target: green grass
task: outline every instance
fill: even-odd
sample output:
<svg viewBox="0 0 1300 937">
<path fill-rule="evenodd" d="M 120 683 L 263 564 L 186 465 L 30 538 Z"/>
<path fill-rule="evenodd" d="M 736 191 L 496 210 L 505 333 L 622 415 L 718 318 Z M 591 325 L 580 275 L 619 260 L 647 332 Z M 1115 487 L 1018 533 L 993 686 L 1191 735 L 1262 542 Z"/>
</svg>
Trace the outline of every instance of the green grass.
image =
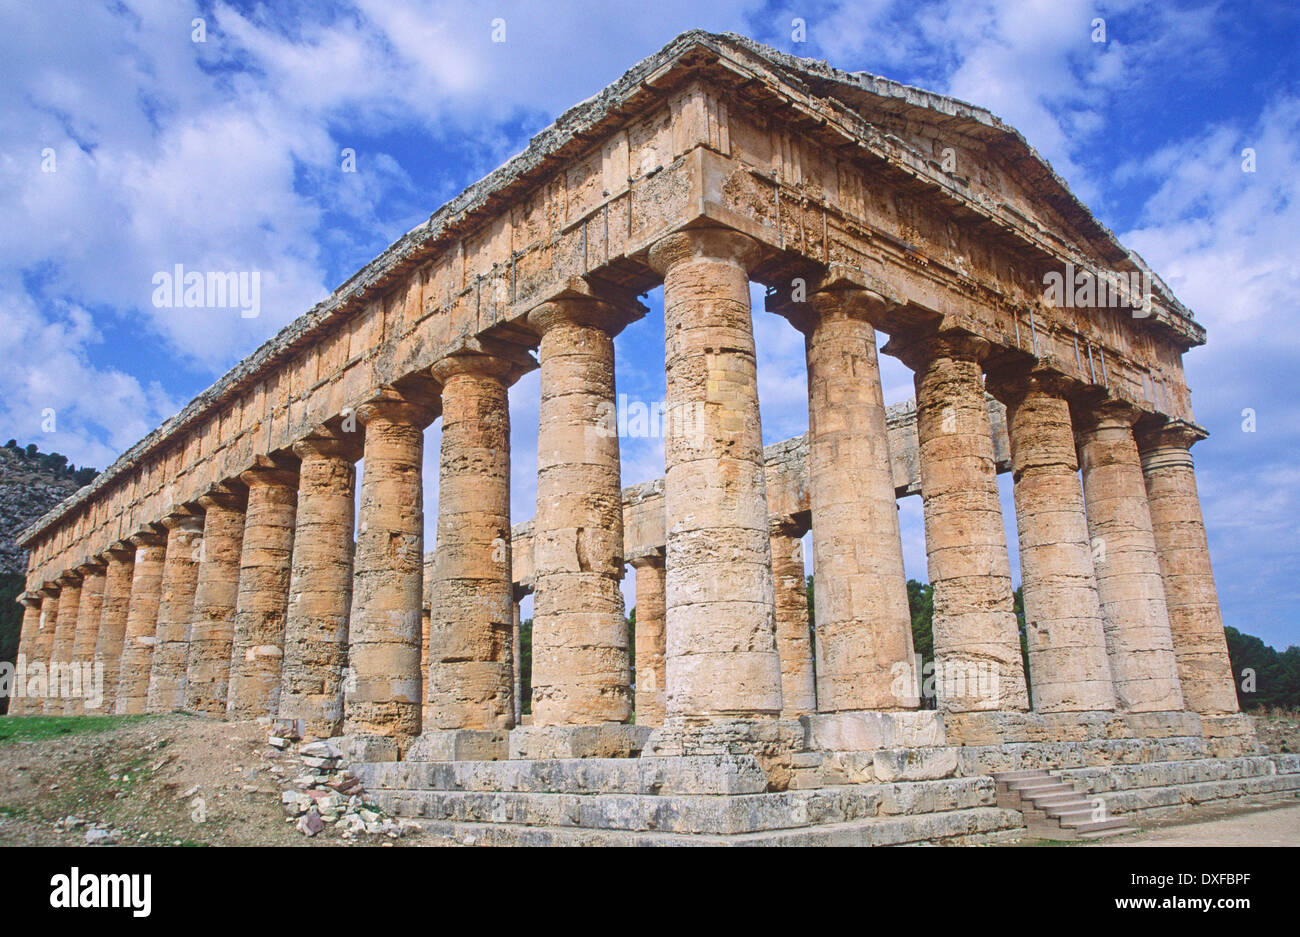
<svg viewBox="0 0 1300 937">
<path fill-rule="evenodd" d="M 73 735 L 106 731 L 122 725 L 140 721 L 152 717 L 145 715 L 129 715 L 125 716 L 8 716 L 0 719 L 0 744 L 16 741 L 41 741 Z"/>
</svg>

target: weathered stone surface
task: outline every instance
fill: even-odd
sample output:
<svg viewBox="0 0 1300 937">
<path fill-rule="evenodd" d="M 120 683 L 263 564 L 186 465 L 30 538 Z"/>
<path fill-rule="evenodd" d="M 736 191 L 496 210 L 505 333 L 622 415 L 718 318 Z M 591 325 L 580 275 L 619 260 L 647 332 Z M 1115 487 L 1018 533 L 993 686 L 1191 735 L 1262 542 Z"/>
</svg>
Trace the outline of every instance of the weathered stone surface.
<svg viewBox="0 0 1300 937">
<path fill-rule="evenodd" d="M 430 587 L 429 666 L 425 688 L 424 730 L 510 728 L 514 722 L 512 640 L 513 596 L 510 549 L 510 441 L 508 387 L 524 370 L 514 359 L 468 354 L 444 359 L 433 372 L 442 385 L 442 432 L 437 543 Z"/>
<path fill-rule="evenodd" d="M 631 758 L 639 756 L 653 730 L 650 726 L 607 723 L 603 725 L 585 725 L 537 726 L 517 727 L 509 731 L 508 758 L 527 760 L 600 758 Z"/>
<path fill-rule="evenodd" d="M 818 573 L 815 595 L 817 708 L 822 712 L 907 709 L 919 706 L 903 560 L 874 330 L 867 318 L 867 308 L 882 298 L 863 290 L 822 290 L 811 295 L 812 314 L 806 327 L 809 406 L 809 476 L 814 568 Z"/>
<path fill-rule="evenodd" d="M 243 473 L 240 478 L 248 487 L 248 502 L 242 541 L 231 656 L 231 668 L 226 712 L 230 719 L 251 719 L 277 714 L 279 707 L 297 500 L 297 471 L 280 468 L 262 468 Z"/>
<path fill-rule="evenodd" d="M 738 233 L 720 229 L 697 229 L 665 237 L 651 248 L 650 263 L 664 275 L 666 395 L 666 710 L 667 716 L 733 716 L 781 712 L 780 663 L 775 640 L 774 600 L 754 345 L 748 290 L 748 266 L 756 257 L 756 244 Z"/>
<path fill-rule="evenodd" d="M 91 687 L 86 685 L 87 680 L 93 681 L 93 675 L 85 670 L 84 665 L 93 663 L 101 619 L 106 575 L 106 564 L 102 560 L 85 563 L 77 569 L 83 575 L 76 629 L 70 654 L 71 661 L 82 668 L 82 697 L 65 700 L 64 714 L 100 714 L 103 708 L 95 710 L 87 709 Z"/>
<path fill-rule="evenodd" d="M 1184 708 L 1170 632 L 1169 618 L 1138 451 L 1132 428 L 1139 414 L 1129 406 L 1115 403 L 1092 408 L 1082 403 L 1076 430 L 1087 516 L 1117 707 L 1126 712 L 1169 712 Z"/>
<path fill-rule="evenodd" d="M 877 751 L 873 754 L 873 769 L 876 780 L 886 782 L 939 779 L 948 777 L 955 773 L 958 763 L 958 749 L 953 747 L 928 747 L 924 748 L 892 749 Z"/>
<path fill-rule="evenodd" d="M 1235 713 L 1239 707 L 1222 623 L 1189 446 L 1205 434 L 1189 423 L 1178 421 L 1140 434 L 1141 459 L 1149 510 L 1165 592 L 1172 639 L 1181 688 L 1187 708 L 1205 714 Z"/>
<path fill-rule="evenodd" d="M 812 638 L 809 619 L 803 550 L 800 535 L 786 524 L 775 524 L 770 539 L 775 600 L 776 633 L 782 672 L 783 718 L 792 719 L 817 710 L 817 705 Z"/>
<path fill-rule="evenodd" d="M 213 716 L 223 716 L 227 708 L 227 697 L 234 633 L 234 619 L 239 584 L 242 541 L 245 523 L 246 491 L 241 484 L 238 488 L 227 486 L 200 499 L 199 504 L 204 510 L 203 547 L 197 575 L 189 635 L 185 689 L 185 709 Z"/>
<path fill-rule="evenodd" d="M 105 553 L 107 562 L 99 628 L 97 633 L 94 660 L 103 667 L 103 697 L 102 712 L 110 714 L 115 712 L 120 676 L 120 663 L 123 652 L 130 606 L 135 557 L 135 549 L 130 543 L 119 542 Z"/>
<path fill-rule="evenodd" d="M 203 516 L 187 513 L 170 514 L 163 522 L 167 530 L 166 552 L 163 563 L 152 666 L 149 678 L 146 711 L 156 713 L 182 709 L 184 705 L 189 640 L 200 559 L 203 553 Z"/>
<path fill-rule="evenodd" d="M 423 510 L 422 477 L 424 428 L 437 416 L 436 398 L 427 387 L 417 391 L 387 391 L 384 396 L 359 408 L 357 416 L 365 426 L 364 463 L 353 574 L 348 653 L 349 676 L 344 687 L 344 733 L 390 736 L 402 742 L 420 733 L 422 681 L 420 672 L 423 582 Z"/>
<path fill-rule="evenodd" d="M 500 760 L 509 757 L 509 729 L 435 729 L 427 730 L 411 742 L 405 754 L 406 760 L 412 762 L 476 761 Z"/>
<path fill-rule="evenodd" d="M 945 745 L 944 715 L 940 711 L 918 710 L 917 711 L 879 712 L 872 711 L 810 714 L 800 718 L 804 734 L 804 748 L 822 751 L 870 751 L 886 749 L 933 747 Z"/>
<path fill-rule="evenodd" d="M 593 298 L 562 298 L 546 303 L 529 313 L 529 321 L 540 331 L 539 358 L 541 373 L 538 446 L 537 513 L 534 523 L 535 586 L 532 643 L 532 713 L 534 726 L 591 725 L 628 720 L 633 710 L 628 640 L 620 582 L 623 568 L 623 528 L 619 447 L 615 414 L 614 337 L 626 320 L 619 308 Z"/>
<path fill-rule="evenodd" d="M 1058 379 L 1040 373 L 1015 377 L 990 375 L 990 390 L 1007 404 L 1012 455 L 1033 706 L 1037 712 L 1066 712 L 1114 710 L 1115 702 L 1080 481 L 1069 408 Z"/>
<path fill-rule="evenodd" d="M 939 705 L 946 712 L 1027 710 L 1028 704 L 1018 626 L 1014 612 L 1010 567 L 997 482 L 993 441 L 980 363 L 989 345 L 965 334 L 947 334 L 917 341 L 901 356 L 916 369 L 917 428 L 927 556 L 934 608 L 935 689 Z"/>
<path fill-rule="evenodd" d="M 160 599 L 167 536 L 157 533 L 142 533 L 131 537 L 130 542 L 135 548 L 128 613 L 120 664 L 120 677 L 115 711 L 119 714 L 138 714 L 147 711 L 148 693 Z"/>
<path fill-rule="evenodd" d="M 665 715 L 665 574 L 663 555 L 650 554 L 631 561 L 635 569 L 636 611 L 635 652 L 635 716 L 637 725 L 648 726 L 662 725 Z"/>
<path fill-rule="evenodd" d="M 342 726 L 343 670 L 345 665 L 352 580 L 355 460 L 359 441 L 346 434 L 321 433 L 293 447 L 301 462 L 285 635 L 279 717 L 302 720 L 304 733 L 321 738 L 337 735 Z"/>
<path fill-rule="evenodd" d="M 47 697 L 44 702 L 43 711 L 44 715 L 61 715 L 75 709 L 75 705 L 62 691 L 63 680 L 61 676 L 72 661 L 72 650 L 76 632 L 80 601 L 82 578 L 80 574 L 70 570 L 57 580 L 58 590 L 57 609 L 49 650 Z"/>
<path fill-rule="evenodd" d="M 39 641 L 39 635 L 41 624 L 41 598 L 37 593 L 25 592 L 18 597 L 23 606 L 23 614 L 20 630 L 19 647 L 27 658 L 28 663 L 37 662 L 35 655 Z M 11 697 L 8 714 L 13 715 L 25 715 L 32 714 L 34 710 L 33 703 L 37 702 L 32 697 L 24 695 Z M 43 667 L 45 661 L 39 661 Z"/>
</svg>

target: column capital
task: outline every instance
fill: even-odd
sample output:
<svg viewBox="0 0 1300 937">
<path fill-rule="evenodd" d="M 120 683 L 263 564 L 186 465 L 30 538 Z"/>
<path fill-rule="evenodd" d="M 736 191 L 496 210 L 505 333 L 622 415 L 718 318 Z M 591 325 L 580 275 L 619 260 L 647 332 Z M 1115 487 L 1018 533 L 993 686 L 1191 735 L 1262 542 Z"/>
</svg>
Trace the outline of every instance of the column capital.
<svg viewBox="0 0 1300 937">
<path fill-rule="evenodd" d="M 437 389 L 431 387 L 399 388 L 385 384 L 378 390 L 377 395 L 356 407 L 356 417 L 364 426 L 377 418 L 414 425 L 422 429 L 430 425 L 440 414 L 440 397 Z"/>
<path fill-rule="evenodd" d="M 140 548 L 150 546 L 161 546 L 165 544 L 166 540 L 166 532 L 155 529 L 146 529 L 133 534 L 127 538 L 127 542 L 135 548 Z"/>
<path fill-rule="evenodd" d="M 70 587 L 80 585 L 83 579 L 83 574 L 76 569 L 65 570 L 54 581 L 61 587 Z"/>
<path fill-rule="evenodd" d="M 355 462 L 362 457 L 362 438 L 360 433 L 350 433 L 323 425 L 313 430 L 310 434 L 292 443 L 290 447 L 294 455 L 300 459 L 312 457 L 345 459 L 350 462 Z"/>
<path fill-rule="evenodd" d="M 462 350 L 449 355 L 441 359 L 432 366 L 431 371 L 435 379 L 444 384 L 452 377 L 466 374 L 498 378 L 507 388 L 525 374 L 537 367 L 537 363 L 525 355 L 500 354 L 484 351 Z"/>
<path fill-rule="evenodd" d="M 1003 404 L 1010 404 L 1033 392 L 1045 393 L 1068 400 L 1076 385 L 1075 381 L 1062 373 L 1041 365 L 1023 363 L 988 369 L 987 374 L 986 389 Z"/>
<path fill-rule="evenodd" d="M 656 551 L 632 557 L 626 558 L 625 563 L 638 570 L 644 568 L 663 568 L 665 564 L 665 554 L 657 549 Z"/>
<path fill-rule="evenodd" d="M 83 578 L 96 575 L 102 575 L 106 570 L 108 561 L 100 556 L 95 556 L 87 559 L 76 567 L 76 572 L 80 574 Z"/>
<path fill-rule="evenodd" d="M 122 560 L 133 558 L 136 547 L 131 541 L 126 539 L 116 541 L 108 545 L 100 555 L 107 562 L 115 559 Z"/>
<path fill-rule="evenodd" d="M 892 335 L 881 351 L 900 360 L 914 371 L 920 371 L 936 359 L 944 357 L 981 363 L 988 358 L 992 351 L 991 342 L 964 330 L 955 328 L 940 329 L 928 331 L 905 331 Z"/>
<path fill-rule="evenodd" d="M 260 487 L 282 487 L 297 488 L 299 480 L 299 459 L 290 456 L 281 455 L 277 456 L 257 456 L 253 465 L 238 475 L 239 481 L 249 488 Z"/>
<path fill-rule="evenodd" d="M 242 482 L 235 479 L 229 479 L 209 487 L 196 501 L 205 511 L 215 507 L 230 510 L 243 510 L 246 504 L 247 494 L 247 488 Z"/>
<path fill-rule="evenodd" d="M 25 591 L 19 595 L 17 601 L 25 607 L 30 608 L 39 609 L 43 597 L 37 591 Z"/>
<path fill-rule="evenodd" d="M 599 329 L 612 338 L 620 333 L 627 324 L 640 316 L 633 316 L 620 305 L 593 298 L 560 297 L 540 304 L 529 311 L 526 318 L 527 324 L 543 335 L 555 326 L 567 324 Z"/>
<path fill-rule="evenodd" d="M 1071 408 L 1076 436 L 1103 429 L 1124 428 L 1132 429 L 1143 414 L 1138 408 L 1126 402 L 1111 398 L 1099 402 L 1073 401 Z"/>
<path fill-rule="evenodd" d="M 702 260 L 729 262 L 736 264 L 748 272 L 761 257 L 762 248 L 758 241 L 734 229 L 718 227 L 701 227 L 684 229 L 667 235 L 652 244 L 647 255 L 650 266 L 662 275 L 679 264 Z"/>
<path fill-rule="evenodd" d="M 35 591 L 44 599 L 56 599 L 60 591 L 60 587 L 57 581 L 49 580 L 42 583 L 41 587 Z"/>
<path fill-rule="evenodd" d="M 167 531 L 169 536 L 173 531 L 183 534 L 192 534 L 201 535 L 203 520 L 201 512 L 189 509 L 172 511 L 159 522 Z"/>
<path fill-rule="evenodd" d="M 1196 423 L 1177 419 L 1173 419 L 1158 425 L 1139 425 L 1135 433 L 1140 450 L 1144 453 L 1157 449 L 1170 449 L 1175 448 L 1188 450 L 1196 443 L 1208 437 L 1208 431 Z"/>
</svg>

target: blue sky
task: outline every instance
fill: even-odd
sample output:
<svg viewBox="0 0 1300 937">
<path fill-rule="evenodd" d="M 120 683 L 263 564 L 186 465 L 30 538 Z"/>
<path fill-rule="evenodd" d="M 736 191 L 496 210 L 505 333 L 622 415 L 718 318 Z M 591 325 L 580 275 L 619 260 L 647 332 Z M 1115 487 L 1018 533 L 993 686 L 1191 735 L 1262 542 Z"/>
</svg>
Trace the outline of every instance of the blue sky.
<svg viewBox="0 0 1300 937">
<path fill-rule="evenodd" d="M 1296 297 L 1300 292 L 1300 6 L 1292 2 L 891 2 L 584 2 L 354 3 L 0 2 L 0 66 L 5 92 L 0 135 L 0 433 L 101 468 L 450 197 L 518 151 L 558 115 L 688 28 L 736 31 L 784 50 L 911 83 L 986 107 L 1021 131 L 1103 221 L 1150 263 L 1209 330 L 1209 344 L 1185 356 L 1197 418 L 1213 435 L 1194 449 L 1225 621 L 1280 647 L 1300 641 L 1295 610 L 1300 596 L 1300 406 L 1295 393 L 1300 350 Z M 771 442 L 807 429 L 802 341 L 785 322 L 758 311 L 755 317 L 765 438 Z M 154 308 L 152 275 L 179 263 L 191 269 L 262 271 L 262 314 L 246 320 L 233 311 Z M 619 390 L 640 401 L 662 398 L 662 293 L 648 296 L 651 313 L 619 338 Z M 512 390 L 515 518 L 535 513 L 536 375 Z M 623 450 L 626 484 L 662 473 L 662 449 L 655 440 L 628 440 Z M 926 578 L 919 499 L 901 505 L 907 572 Z M 884 392 L 891 403 L 912 396 L 910 371 L 885 357 Z M 432 535 L 438 429 L 427 433 L 426 489 Z M 357 173 L 340 172 L 343 149 L 356 151 Z M 1256 153 L 1256 172 L 1242 172 L 1242 150 Z M 1105 19 L 1106 42 L 1091 41 L 1096 17 Z M 496 18 L 505 20 L 506 42 L 490 41 Z M 794 18 L 806 23 L 806 42 L 792 41 Z M 206 41 L 194 42 L 194 18 L 204 19 Z M 41 428 L 47 408 L 57 414 L 54 432 Z M 1246 410 L 1255 413 L 1255 431 L 1242 430 Z"/>
</svg>

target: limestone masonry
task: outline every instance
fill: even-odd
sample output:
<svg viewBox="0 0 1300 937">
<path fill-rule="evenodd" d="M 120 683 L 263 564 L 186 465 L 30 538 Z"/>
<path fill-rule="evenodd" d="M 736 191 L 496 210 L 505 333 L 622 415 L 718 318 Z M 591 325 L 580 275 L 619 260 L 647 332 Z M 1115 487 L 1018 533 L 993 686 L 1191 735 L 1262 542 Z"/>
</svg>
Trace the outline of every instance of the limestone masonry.
<svg viewBox="0 0 1300 937">
<path fill-rule="evenodd" d="M 1181 359 L 1205 334 L 1169 289 L 1088 212 L 1020 135 L 979 107 L 783 54 L 736 36 L 689 32 L 559 119 L 521 153 L 410 232 L 18 538 L 30 550 L 20 648 L 30 677 L 66 663 L 103 664 L 105 712 L 191 711 L 217 718 L 265 718 L 304 738 L 328 739 L 390 811 L 504 842 L 895 842 L 987 839 L 1029 820 L 1092 835 L 1123 825 L 1044 806 L 1031 795 L 1039 769 L 1066 769 L 1119 810 L 1156 809 L 1165 795 L 1119 796 L 1132 787 L 1194 785 L 1204 798 L 1300 788 L 1295 761 L 1262 759 L 1236 700 L 1189 450 L 1205 433 L 1194 421 Z M 614 336 L 646 313 L 637 297 L 664 285 L 665 476 L 621 490 L 619 439 L 607 426 L 616 391 Z M 749 281 L 768 286 L 767 308 L 806 337 L 809 433 L 763 450 Z M 921 496 L 934 612 L 935 674 L 917 672 L 907 603 L 896 499 Z M 511 527 L 508 392 L 531 369 L 541 368 L 537 515 Z M 1050 303 L 1043 285 L 1063 270 L 1101 283 L 1147 275 L 1152 294 L 1091 307 Z M 1028 636 L 1022 657 L 996 474 L 1012 473 Z M 424 429 L 441 419 L 437 543 L 424 544 Z M 884 408 L 875 333 L 915 373 L 916 401 Z M 518 601 L 534 594 L 531 717 L 521 717 Z M 80 701 L 28 695 L 11 712 L 83 712 Z M 810 631 L 800 538 L 811 531 L 816 631 Z M 636 576 L 637 640 L 630 646 L 620 581 Z M 938 710 L 920 709 L 923 680 L 933 677 Z M 1142 776 L 1107 769 L 1141 764 L 1166 766 Z"/>
</svg>

